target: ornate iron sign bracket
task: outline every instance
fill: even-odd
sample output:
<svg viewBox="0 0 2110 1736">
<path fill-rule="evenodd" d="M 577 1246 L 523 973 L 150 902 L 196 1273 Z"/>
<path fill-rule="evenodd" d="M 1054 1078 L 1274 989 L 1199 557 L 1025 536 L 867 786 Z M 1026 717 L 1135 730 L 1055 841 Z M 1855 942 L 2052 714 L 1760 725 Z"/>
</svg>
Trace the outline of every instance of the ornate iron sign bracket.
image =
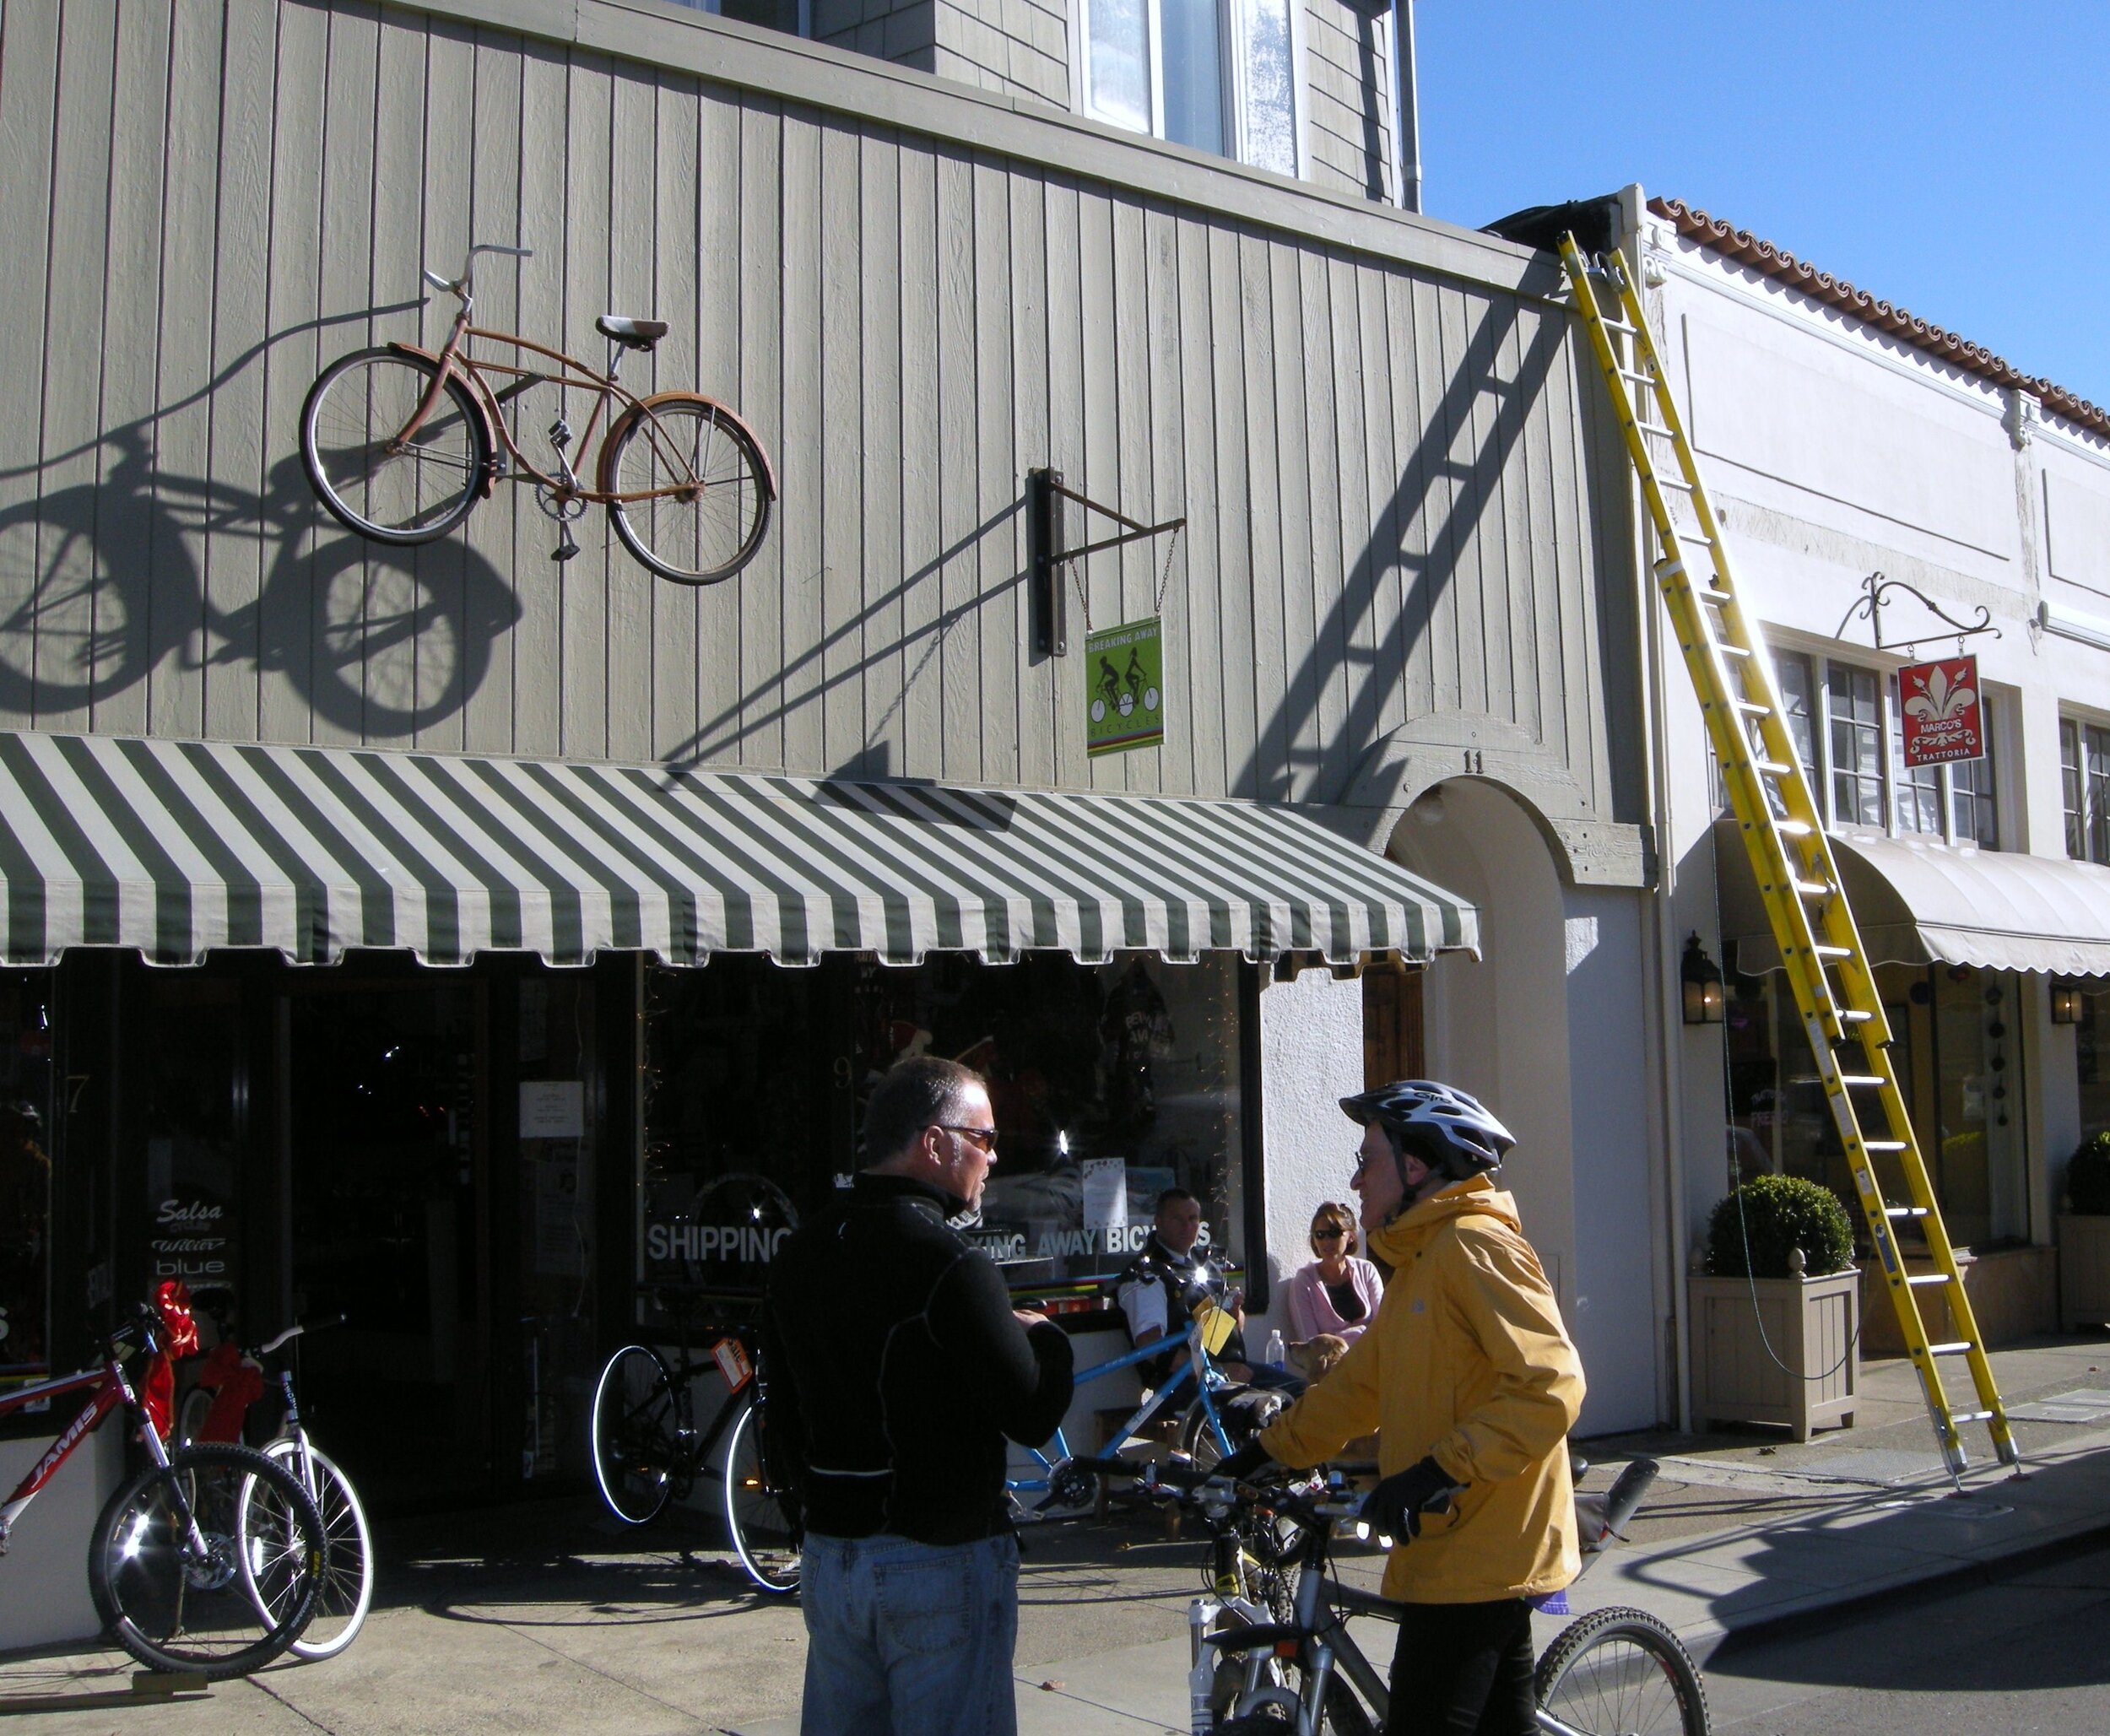
<svg viewBox="0 0 2110 1736">
<path fill-rule="evenodd" d="M 1955 635 L 1960 657 L 1967 638 L 1983 635 L 2001 637 L 2001 630 L 1992 625 L 1988 608 L 1978 606 L 1973 623 L 1959 621 L 1924 593 L 1906 581 L 1887 579 L 1880 570 L 1871 572 L 1861 583 L 1862 596 L 1848 609 L 1833 636 L 1842 639 L 1847 628 L 1856 617 L 1865 617 L 1871 621 L 1875 650 L 1911 654 L 1923 642 Z M 1946 625 L 1947 631 L 1929 632 L 1905 641 L 1885 641 L 1881 615 L 1885 596 L 1896 590 L 1907 593 Z"/>
</svg>

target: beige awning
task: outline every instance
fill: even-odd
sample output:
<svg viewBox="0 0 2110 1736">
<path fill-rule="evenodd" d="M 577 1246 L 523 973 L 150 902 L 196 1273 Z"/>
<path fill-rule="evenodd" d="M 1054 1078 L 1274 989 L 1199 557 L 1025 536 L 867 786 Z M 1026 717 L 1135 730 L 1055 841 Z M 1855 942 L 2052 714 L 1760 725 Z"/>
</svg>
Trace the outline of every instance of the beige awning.
<svg viewBox="0 0 2110 1736">
<path fill-rule="evenodd" d="M 1831 846 L 1865 945 L 1875 963 L 1947 963 L 2071 976 L 2110 976 L 2110 868 L 2015 852 L 1952 847 L 1918 839 L 1834 835 Z M 1750 975 L 1779 967 L 1779 956 L 1734 822 L 1717 823 L 1717 860 L 1724 936 L 1739 969 Z"/>
</svg>

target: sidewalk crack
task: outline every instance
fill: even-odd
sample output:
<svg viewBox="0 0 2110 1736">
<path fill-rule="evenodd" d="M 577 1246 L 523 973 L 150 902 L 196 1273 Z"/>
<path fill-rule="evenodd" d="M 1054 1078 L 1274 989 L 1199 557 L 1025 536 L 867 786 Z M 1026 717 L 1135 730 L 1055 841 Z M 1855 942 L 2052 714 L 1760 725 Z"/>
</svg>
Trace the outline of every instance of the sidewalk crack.
<svg viewBox="0 0 2110 1736">
<path fill-rule="evenodd" d="M 315 1730 L 322 1733 L 322 1736 L 338 1736 L 333 1727 L 322 1723 L 255 1674 L 241 1679 L 247 1685 L 262 1692 Z"/>
</svg>

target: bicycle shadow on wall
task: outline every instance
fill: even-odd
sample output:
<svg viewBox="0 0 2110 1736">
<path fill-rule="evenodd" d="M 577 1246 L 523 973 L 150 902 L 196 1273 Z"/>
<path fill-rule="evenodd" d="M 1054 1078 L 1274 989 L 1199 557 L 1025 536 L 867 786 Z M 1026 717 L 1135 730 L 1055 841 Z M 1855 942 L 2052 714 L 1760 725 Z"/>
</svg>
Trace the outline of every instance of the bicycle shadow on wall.
<svg viewBox="0 0 2110 1736">
<path fill-rule="evenodd" d="M 425 548 L 389 548 L 338 533 L 318 506 L 295 452 L 273 463 L 262 493 L 155 468 L 150 420 L 112 430 L 100 442 L 116 455 L 100 481 L 83 481 L 0 510 L 0 712 L 41 721 L 69 712 L 100 725 L 99 711 L 165 670 L 185 671 L 209 685 L 212 670 L 241 668 L 287 679 L 320 719 L 356 740 L 414 738 L 462 711 L 488 675 L 494 643 L 522 618 L 512 588 L 490 561 L 457 538 Z M 255 594 L 228 607 L 216 600 L 230 569 Z M 127 717 L 143 721 L 147 708 L 127 705 Z M 211 584 L 200 552 L 210 551 Z"/>
</svg>

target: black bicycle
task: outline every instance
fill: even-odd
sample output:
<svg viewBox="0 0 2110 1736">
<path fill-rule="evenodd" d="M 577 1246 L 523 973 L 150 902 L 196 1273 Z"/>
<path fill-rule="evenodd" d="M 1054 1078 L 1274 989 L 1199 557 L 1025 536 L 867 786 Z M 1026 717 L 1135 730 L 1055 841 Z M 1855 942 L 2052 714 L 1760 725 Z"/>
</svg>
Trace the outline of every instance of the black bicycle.
<svg viewBox="0 0 2110 1736">
<path fill-rule="evenodd" d="M 1388 1715 L 1388 1683 L 1348 1631 L 1350 1616 L 1397 1622 L 1401 1606 L 1338 1581 L 1328 1570 L 1336 1526 L 1359 1523 L 1361 1499 L 1348 1488 L 1344 1470 L 1263 1486 L 1232 1482 L 1177 1463 L 1145 1467 L 1102 1458 L 1073 1463 L 1107 1478 L 1125 1478 L 1198 1515 L 1214 1539 L 1210 1593 L 1189 1605 L 1191 1730 L 1220 1736 L 1376 1736 Z M 1710 1723 L 1698 1670 L 1674 1631 L 1657 1617 L 1634 1608 L 1611 1608 L 1588 1613 L 1566 1628 L 1540 1657 L 1536 1670 L 1537 1728 L 1547 1736 L 1707 1736 Z M 1620 1533 L 1658 1470 L 1653 1461 L 1636 1460 L 1604 1495 L 1577 1497 L 1577 1513 L 1588 1566 Z"/>
<path fill-rule="evenodd" d="M 592 1415 L 592 1456 L 597 1483 L 609 1510 L 623 1522 L 641 1527 L 661 1517 L 671 1502 L 686 1500 L 699 1481 L 712 1474 L 711 1462 L 722 1440 L 726 1443 L 716 1474 L 722 1483 L 725 1524 L 741 1566 L 760 1591 L 774 1596 L 790 1596 L 798 1589 L 803 1534 L 798 1503 L 769 1476 L 766 1410 L 761 1402 L 758 1350 L 754 1331 L 742 1327 L 717 1339 L 703 1359 L 691 1359 L 685 1324 L 674 1364 L 647 1344 L 629 1344 L 614 1353 L 598 1378 Z M 716 1376 L 728 1390 L 706 1425 L 696 1427 L 690 1386 L 700 1375 Z"/>
</svg>

